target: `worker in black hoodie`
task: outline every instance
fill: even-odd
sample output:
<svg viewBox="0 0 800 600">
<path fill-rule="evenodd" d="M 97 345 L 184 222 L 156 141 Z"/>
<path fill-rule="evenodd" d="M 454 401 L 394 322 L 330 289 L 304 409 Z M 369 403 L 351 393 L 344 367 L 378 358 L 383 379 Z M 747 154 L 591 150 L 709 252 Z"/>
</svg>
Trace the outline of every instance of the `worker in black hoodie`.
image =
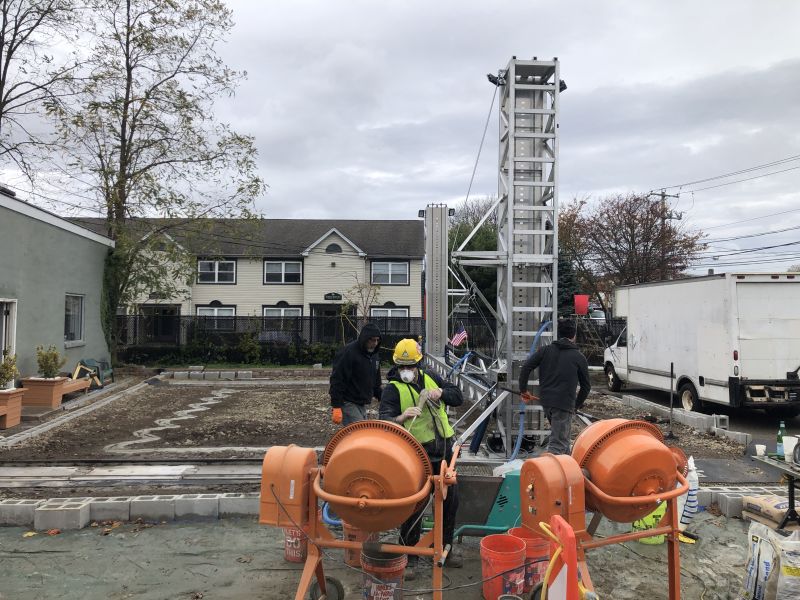
<svg viewBox="0 0 800 600">
<path fill-rule="evenodd" d="M 367 407 L 373 398 L 380 399 L 382 392 L 379 351 L 381 336 L 379 328 L 371 323 L 366 323 L 360 332 L 357 340 L 346 345 L 338 351 L 333 361 L 329 391 L 332 409 L 332 421 L 336 424 L 348 425 L 367 418 Z"/>
<path fill-rule="evenodd" d="M 547 451 L 553 454 L 569 454 L 572 414 L 582 406 L 591 389 L 588 372 L 588 364 L 584 355 L 580 352 L 575 344 L 576 334 L 576 326 L 575 321 L 559 321 L 558 328 L 560 339 L 549 345 L 540 348 L 526 360 L 521 369 L 519 380 L 519 389 L 522 399 L 527 402 L 533 401 L 533 397 L 527 390 L 529 376 L 534 369 L 539 368 L 539 401 L 550 423 L 551 431 Z M 580 384 L 580 392 L 575 393 Z"/>
</svg>

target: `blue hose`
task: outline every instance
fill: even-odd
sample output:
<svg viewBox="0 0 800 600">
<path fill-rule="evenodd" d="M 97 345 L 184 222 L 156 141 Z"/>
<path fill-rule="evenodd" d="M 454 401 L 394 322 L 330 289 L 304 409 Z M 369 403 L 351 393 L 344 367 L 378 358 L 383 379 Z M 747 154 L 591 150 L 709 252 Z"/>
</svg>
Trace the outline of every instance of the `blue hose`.
<svg viewBox="0 0 800 600">
<path fill-rule="evenodd" d="M 525 403 L 520 402 L 519 409 L 519 430 L 515 446 L 511 455 L 508 460 L 509 462 L 515 460 L 520 450 L 524 432 L 525 420 L 524 421 L 525 409 Z M 532 355 L 535 351 L 542 334 L 547 327 L 551 325 L 551 321 L 545 321 L 541 325 L 534 338 L 529 355 Z"/>
<path fill-rule="evenodd" d="M 343 525 L 341 519 L 335 519 L 330 516 L 330 508 L 328 503 L 324 501 L 322 508 L 322 517 L 325 524 L 339 527 Z"/>
<path fill-rule="evenodd" d="M 448 373 L 446 377 L 449 381 L 450 376 L 454 373 L 457 368 L 465 362 L 472 353 L 470 350 L 456 362 Z"/>
</svg>

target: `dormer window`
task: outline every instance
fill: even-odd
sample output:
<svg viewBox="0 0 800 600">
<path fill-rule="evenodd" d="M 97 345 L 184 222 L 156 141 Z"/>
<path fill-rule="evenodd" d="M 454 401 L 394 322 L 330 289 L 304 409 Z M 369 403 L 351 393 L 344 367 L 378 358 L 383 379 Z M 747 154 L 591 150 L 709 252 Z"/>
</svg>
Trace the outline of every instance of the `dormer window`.
<svg viewBox="0 0 800 600">
<path fill-rule="evenodd" d="M 331 243 L 326 247 L 325 252 L 330 254 L 341 253 L 342 253 L 342 249 L 340 245 L 335 243 Z"/>
</svg>

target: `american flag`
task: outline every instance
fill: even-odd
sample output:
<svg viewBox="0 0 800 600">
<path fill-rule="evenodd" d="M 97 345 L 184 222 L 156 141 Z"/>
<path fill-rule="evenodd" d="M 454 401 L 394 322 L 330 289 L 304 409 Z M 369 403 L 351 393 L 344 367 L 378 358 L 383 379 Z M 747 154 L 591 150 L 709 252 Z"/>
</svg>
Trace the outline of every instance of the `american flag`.
<svg viewBox="0 0 800 600">
<path fill-rule="evenodd" d="M 449 341 L 454 347 L 457 347 L 465 341 L 469 337 L 462 323 L 458 328 L 452 337 Z"/>
</svg>

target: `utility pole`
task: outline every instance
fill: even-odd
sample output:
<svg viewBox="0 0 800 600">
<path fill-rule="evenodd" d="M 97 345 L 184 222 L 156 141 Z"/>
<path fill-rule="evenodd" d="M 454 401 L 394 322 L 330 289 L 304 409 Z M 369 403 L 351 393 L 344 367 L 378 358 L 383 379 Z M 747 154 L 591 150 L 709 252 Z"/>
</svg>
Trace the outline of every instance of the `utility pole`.
<svg viewBox="0 0 800 600">
<path fill-rule="evenodd" d="M 661 223 L 660 234 L 661 259 L 660 262 L 660 277 L 662 281 L 666 279 L 666 220 L 681 220 L 683 212 L 674 212 L 667 209 L 667 198 L 678 198 L 678 195 L 674 195 L 666 194 L 665 189 L 657 193 L 651 192 L 646 197 L 659 196 L 661 201 L 660 206 Z"/>
</svg>

